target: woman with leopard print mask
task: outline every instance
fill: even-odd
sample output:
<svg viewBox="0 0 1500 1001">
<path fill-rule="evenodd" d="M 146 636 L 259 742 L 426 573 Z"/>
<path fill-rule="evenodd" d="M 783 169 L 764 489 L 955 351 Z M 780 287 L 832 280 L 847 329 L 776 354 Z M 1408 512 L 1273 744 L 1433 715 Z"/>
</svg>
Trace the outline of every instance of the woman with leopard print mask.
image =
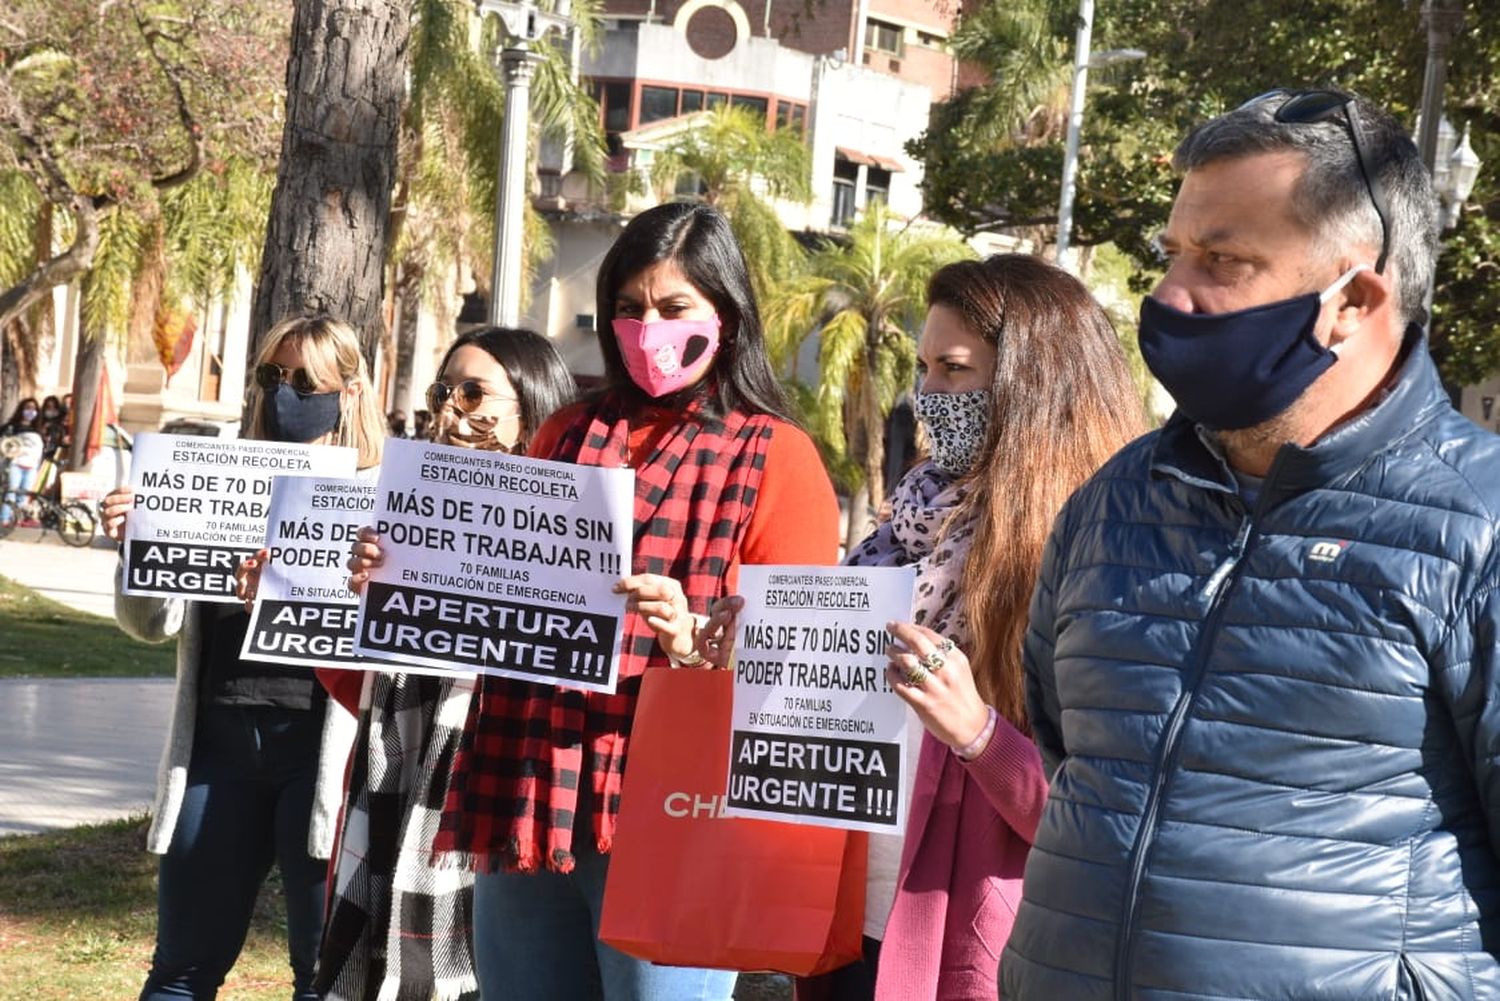
<svg viewBox="0 0 1500 1001">
<path fill-rule="evenodd" d="M 914 565 L 918 572 L 913 623 L 894 623 L 888 680 L 922 725 L 908 728 L 916 761 L 906 835 L 871 835 L 865 915 L 865 961 L 797 984 L 798 1001 L 926 998 L 950 1001 L 997 998 L 997 963 L 1013 921 L 1025 860 L 1048 791 L 1041 760 L 1028 732 L 1020 645 L 1046 536 L 1066 497 L 1119 448 L 1144 429 L 1140 404 L 1111 323 L 1083 285 L 1065 272 L 1032 256 L 1003 255 L 945 266 L 929 280 L 927 318 L 918 347 L 920 378 L 914 409 L 927 434 L 931 457 L 906 474 L 895 489 L 891 517 L 845 558 L 848 565 Z M 727 660 L 739 598 L 720 601 L 703 633 L 703 649 L 719 663 Z"/>
</svg>

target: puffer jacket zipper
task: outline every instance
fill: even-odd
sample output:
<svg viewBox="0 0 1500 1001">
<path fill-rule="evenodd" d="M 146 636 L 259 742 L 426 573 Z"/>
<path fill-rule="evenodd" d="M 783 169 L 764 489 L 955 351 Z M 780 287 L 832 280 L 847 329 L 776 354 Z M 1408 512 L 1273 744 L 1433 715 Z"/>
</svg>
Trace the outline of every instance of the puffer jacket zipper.
<svg viewBox="0 0 1500 1001">
<path fill-rule="evenodd" d="M 1190 673 L 1166 726 L 1159 748 L 1151 786 L 1131 854 L 1131 864 L 1117 946 L 1115 977 L 1115 994 L 1117 1001 L 1129 1001 L 1134 949 L 1134 925 L 1138 908 L 1138 895 L 1147 861 L 1148 851 L 1157 826 L 1166 786 L 1180 748 L 1179 739 L 1204 676 L 1226 596 L 1249 549 L 1254 525 L 1274 477 L 1276 462 L 1263 484 L 1254 511 L 1244 515 L 1228 554 L 1210 576 L 1201 594 L 1209 602 L 1203 629 L 1194 647 Z"/>
</svg>

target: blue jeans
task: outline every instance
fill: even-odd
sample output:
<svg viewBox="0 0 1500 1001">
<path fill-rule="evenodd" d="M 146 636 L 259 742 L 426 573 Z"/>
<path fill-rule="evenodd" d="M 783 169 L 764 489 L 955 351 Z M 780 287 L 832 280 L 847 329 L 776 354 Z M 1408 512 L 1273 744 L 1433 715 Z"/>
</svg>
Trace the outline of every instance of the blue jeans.
<svg viewBox="0 0 1500 1001">
<path fill-rule="evenodd" d="M 599 941 L 597 936 L 609 859 L 588 847 L 580 850 L 578 842 L 592 840 L 575 835 L 576 867 L 572 873 L 498 873 L 478 876 L 475 886 L 473 939 L 477 971 L 482 997 L 508 1001 L 730 1001 L 737 978 L 736 972 L 660 966 L 631 957 Z"/>
<path fill-rule="evenodd" d="M 4 490 L 8 492 L 19 493 L 29 491 L 37 473 L 36 468 L 22 469 L 13 462 L 7 466 L 6 484 Z M 0 504 L 0 519 L 11 517 L 9 504 Z"/>
<path fill-rule="evenodd" d="M 157 940 L 150 973 L 139 998 L 144 1001 L 188 998 L 211 1001 L 238 957 L 249 929 L 256 897 L 274 859 L 281 871 L 287 912 L 287 933 L 295 1001 L 317 1001 L 311 985 L 322 929 L 327 863 L 308 854 L 307 845 L 321 737 L 322 711 L 212 707 L 199 710 L 185 796 L 169 848 L 159 867 Z"/>
</svg>

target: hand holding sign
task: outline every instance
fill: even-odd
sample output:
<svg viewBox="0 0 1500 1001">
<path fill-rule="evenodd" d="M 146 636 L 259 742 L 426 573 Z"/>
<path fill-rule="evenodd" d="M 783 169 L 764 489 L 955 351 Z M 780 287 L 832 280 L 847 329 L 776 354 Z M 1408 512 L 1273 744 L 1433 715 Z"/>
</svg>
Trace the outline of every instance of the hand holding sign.
<svg viewBox="0 0 1500 1001">
<path fill-rule="evenodd" d="M 696 621 L 689 609 L 681 584 L 673 578 L 652 574 L 637 574 L 623 578 L 614 585 L 614 592 L 626 595 L 628 609 L 639 613 L 656 634 L 659 645 L 675 661 L 683 662 L 692 661 L 697 650 Z"/>
<path fill-rule="evenodd" d="M 103 534 L 112 541 L 118 544 L 124 539 L 128 514 L 135 507 L 135 493 L 129 486 L 120 486 L 110 491 L 100 502 Z"/>
<path fill-rule="evenodd" d="M 890 622 L 886 628 L 901 646 L 890 647 L 886 677 L 896 693 L 911 706 L 929 733 L 954 750 L 969 746 L 980 736 L 988 724 L 989 710 L 977 692 L 972 669 L 963 651 L 951 646 L 944 652 L 945 638 L 928 628 L 905 622 Z"/>
<path fill-rule="evenodd" d="M 372 571 L 383 565 L 384 556 L 379 544 L 381 536 L 373 526 L 365 526 L 359 530 L 356 541 L 350 546 L 350 556 L 345 565 L 351 571 L 347 582 L 350 591 L 358 595 L 370 577 Z"/>
<path fill-rule="evenodd" d="M 235 571 L 236 595 L 244 602 L 247 613 L 252 611 L 264 564 L 270 557 L 270 549 L 262 548 L 241 562 Z"/>
<path fill-rule="evenodd" d="M 739 595 L 731 595 L 713 602 L 707 621 L 698 629 L 698 646 L 703 655 L 715 668 L 727 668 L 732 660 L 735 648 L 734 638 L 739 616 L 745 605 L 745 599 Z"/>
</svg>

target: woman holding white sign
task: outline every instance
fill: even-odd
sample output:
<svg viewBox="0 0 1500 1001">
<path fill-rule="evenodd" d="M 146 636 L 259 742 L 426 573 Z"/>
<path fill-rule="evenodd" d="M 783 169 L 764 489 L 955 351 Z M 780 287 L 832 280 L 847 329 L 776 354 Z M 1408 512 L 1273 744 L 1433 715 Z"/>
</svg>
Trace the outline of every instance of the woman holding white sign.
<svg viewBox="0 0 1500 1001">
<path fill-rule="evenodd" d="M 477 989 L 470 946 L 473 874 L 461 867 L 432 865 L 431 847 L 475 685 L 472 677 L 320 669 L 317 674 L 332 696 L 361 717 L 353 758 L 328 926 L 319 959 L 318 986 L 328 1001 L 359 1001 L 374 997 L 420 997 L 446 1001 L 470 995 Z M 425 397 L 435 418 L 427 428 L 434 443 L 507 453 L 524 448 L 547 417 L 574 398 L 577 386 L 551 341 L 530 330 L 490 327 L 461 334 L 450 346 Z M 358 589 L 380 557 L 377 534 L 365 528 L 353 549 L 351 584 Z"/>
<path fill-rule="evenodd" d="M 904 475 L 893 495 L 890 518 L 848 555 L 846 565 L 917 567 L 914 622 L 890 624 L 895 640 L 886 678 L 922 724 L 910 731 L 920 741 L 905 835 L 871 835 L 866 893 L 864 962 L 797 983 L 798 1001 L 990 1000 L 998 996 L 996 969 L 1019 901 L 1023 866 L 1048 791 L 1042 763 L 1028 732 L 1019 652 L 1047 532 L 1066 498 L 1112 454 L 1143 429 L 1139 402 L 1109 319 L 1078 280 L 1035 257 L 1003 255 L 946 265 L 929 280 L 928 313 L 918 346 L 920 381 L 913 408 L 927 435 L 931 457 Z M 719 602 L 699 638 L 703 650 L 718 664 L 730 657 L 739 598 Z"/>
<path fill-rule="evenodd" d="M 636 475 L 634 573 L 620 584 L 629 606 L 616 693 L 602 694 L 486 677 L 453 778 L 437 848 L 459 854 L 476 868 L 475 951 L 483 996 L 508 1000 L 604 997 L 607 1001 L 729 999 L 736 977 L 730 972 L 661 967 L 625 955 L 597 941 L 596 931 L 619 805 L 620 783 L 642 676 L 648 666 L 695 661 L 690 612 L 705 613 L 739 563 L 827 563 L 836 553 L 838 508 L 812 441 L 794 423 L 766 354 L 757 309 L 742 254 L 723 216 L 706 206 L 677 203 L 659 206 L 633 218 L 601 264 L 597 289 L 598 334 L 606 371 L 603 391 L 549 420 L 532 444 L 531 455 L 592 465 L 632 467 Z M 657 642 L 652 623 L 674 622 L 679 629 L 666 647 Z"/>
<path fill-rule="evenodd" d="M 354 731 L 353 716 L 330 707 L 315 679 L 305 670 L 239 659 L 250 616 L 239 605 L 123 595 L 117 575 L 116 618 L 124 632 L 149 643 L 178 638 L 174 710 L 161 764 L 148 849 L 160 856 L 156 950 L 140 999 L 213 998 L 235 961 L 247 933 L 255 899 L 273 860 L 281 872 L 286 903 L 288 944 L 296 1000 L 314 1001 L 313 972 L 322 930 L 327 870 L 342 793 L 343 773 Z M 249 439 L 342 445 L 356 449 L 361 470 L 378 465 L 385 432 L 355 331 L 327 317 L 304 317 L 279 323 L 264 336 L 248 398 Z M 104 531 L 120 541 L 136 495 L 128 488 L 117 488 L 103 500 Z"/>
</svg>

